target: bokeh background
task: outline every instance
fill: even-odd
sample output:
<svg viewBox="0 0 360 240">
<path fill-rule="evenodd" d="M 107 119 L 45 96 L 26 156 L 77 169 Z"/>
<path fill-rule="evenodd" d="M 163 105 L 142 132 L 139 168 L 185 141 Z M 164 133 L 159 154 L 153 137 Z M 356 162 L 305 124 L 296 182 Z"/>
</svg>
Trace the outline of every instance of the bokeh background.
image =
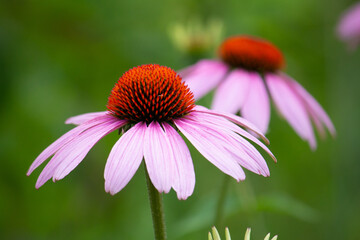
<svg viewBox="0 0 360 240">
<path fill-rule="evenodd" d="M 118 137 L 116 133 L 110 134 L 98 143 L 79 166 L 64 179 L 56 183 L 49 182 L 37 191 L 34 186 L 42 167 L 27 178 L 26 172 L 31 163 L 44 148 L 72 127 L 64 124 L 65 118 L 82 113 L 104 110 L 110 90 L 123 72 L 134 66 L 149 63 L 156 63 L 179 69 L 195 62 L 199 56 L 181 50 L 172 42 L 171 34 L 174 24 L 188 24 L 194 18 L 206 23 L 215 19 L 223 24 L 223 37 L 238 34 L 251 34 L 270 40 L 282 50 L 287 60 L 286 72 L 300 82 L 325 107 L 337 129 L 337 138 L 319 141 L 318 149 L 313 153 L 284 120 L 279 117 L 273 108 L 269 136 L 271 143 L 270 148 L 278 159 L 277 165 L 267 158 L 271 173 L 270 179 L 248 172 L 246 181 L 239 183 L 231 179 L 226 202 L 226 216 L 219 230 L 223 234 L 223 226 L 229 226 L 234 239 L 242 239 L 247 227 L 252 227 L 252 239 L 261 239 L 269 232 L 278 234 L 280 239 L 360 239 L 360 158 L 359 137 L 360 110 L 359 103 L 360 49 L 351 52 L 335 35 L 335 26 L 343 11 L 355 2 L 347 0 L 271 0 L 240 1 L 236 0 L 132 1 L 0 0 L 0 239 L 154 239 L 143 168 L 142 166 L 125 189 L 113 197 L 104 192 L 103 171 L 108 153 Z M 197 180 L 194 193 L 187 201 L 179 201 L 173 191 L 164 196 L 168 239 L 207 239 L 207 233 L 214 222 L 214 207 L 225 176 L 201 156 L 190 144 Z M 199 54 L 208 58 L 216 58 L 216 48 L 209 48 Z M 209 108 L 211 95 L 199 102 Z"/>
</svg>

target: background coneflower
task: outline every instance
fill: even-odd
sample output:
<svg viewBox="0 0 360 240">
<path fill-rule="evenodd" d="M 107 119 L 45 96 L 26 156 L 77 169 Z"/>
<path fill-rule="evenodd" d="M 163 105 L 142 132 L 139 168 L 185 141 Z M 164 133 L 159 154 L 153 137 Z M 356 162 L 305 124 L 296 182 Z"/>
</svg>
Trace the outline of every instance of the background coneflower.
<svg viewBox="0 0 360 240">
<path fill-rule="evenodd" d="M 311 122 L 312 120 L 321 136 L 325 136 L 325 127 L 329 130 L 332 135 L 335 135 L 335 129 L 330 119 L 320 105 L 301 85 L 281 71 L 285 64 L 284 58 L 282 54 L 274 45 L 267 41 L 255 37 L 247 36 L 235 36 L 227 39 L 222 43 L 219 49 L 219 55 L 222 61 L 214 60 L 202 60 L 195 64 L 181 71 L 181 75 L 195 95 L 196 99 L 200 98 L 205 94 L 214 88 L 217 88 L 215 94 L 212 106 L 213 109 L 229 112 L 234 114 L 240 111 L 241 115 L 255 124 L 263 132 L 267 132 L 270 119 L 270 103 L 268 94 L 268 90 L 278 110 L 281 114 L 289 123 L 300 137 L 309 142 L 311 148 L 316 149 L 316 141 Z"/>
</svg>

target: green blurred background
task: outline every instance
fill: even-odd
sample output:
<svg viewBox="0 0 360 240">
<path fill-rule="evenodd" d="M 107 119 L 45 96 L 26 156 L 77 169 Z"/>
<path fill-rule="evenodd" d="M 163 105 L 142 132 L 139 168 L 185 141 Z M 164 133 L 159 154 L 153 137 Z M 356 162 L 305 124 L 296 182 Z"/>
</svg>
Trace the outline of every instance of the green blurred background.
<svg viewBox="0 0 360 240">
<path fill-rule="evenodd" d="M 98 143 L 79 166 L 63 180 L 56 183 L 48 182 L 39 190 L 33 188 L 42 167 L 27 178 L 26 172 L 31 163 L 44 148 L 72 127 L 64 124 L 65 118 L 82 113 L 104 110 L 110 90 L 123 72 L 134 66 L 149 63 L 158 63 L 178 70 L 194 62 L 195 58 L 181 51 L 172 43 L 169 33 L 173 24 L 187 24 L 190 19 L 197 18 L 204 21 L 217 19 L 224 24 L 223 36 L 245 33 L 268 39 L 282 50 L 287 60 L 287 73 L 299 81 L 323 105 L 335 124 L 338 134 L 336 139 L 319 140 L 319 147 L 314 153 L 272 109 L 269 137 L 271 143 L 270 148 L 278 159 L 277 165 L 267 158 L 272 177 L 266 178 L 247 172 L 247 180 L 241 183 L 231 180 L 226 206 L 227 214 L 223 225 L 229 226 L 234 239 L 242 239 L 247 227 L 252 227 L 252 239 L 262 239 L 267 232 L 278 234 L 281 239 L 360 239 L 360 161 L 359 134 L 360 112 L 359 103 L 360 49 L 350 53 L 344 44 L 336 39 L 335 27 L 342 11 L 355 2 L 335 0 L 275 0 L 271 1 L 261 0 L 245 1 L 231 0 L 217 1 L 213 0 L 157 1 L 132 0 L 127 1 L 13 0 L 0 0 L 0 7 L 0 239 L 154 239 L 143 168 L 139 170 L 127 187 L 114 197 L 104 192 L 103 171 L 108 153 L 118 137 L 116 133 L 111 134 Z M 187 201 L 179 201 L 173 191 L 164 196 L 167 226 L 169 239 L 205 239 L 214 221 L 214 206 L 225 176 L 201 156 L 190 144 L 197 178 L 194 194 Z M 215 49 L 210 49 L 204 55 L 213 59 Z M 209 107 L 210 96 L 200 102 Z M 223 234 L 223 226 L 218 229 Z"/>
</svg>

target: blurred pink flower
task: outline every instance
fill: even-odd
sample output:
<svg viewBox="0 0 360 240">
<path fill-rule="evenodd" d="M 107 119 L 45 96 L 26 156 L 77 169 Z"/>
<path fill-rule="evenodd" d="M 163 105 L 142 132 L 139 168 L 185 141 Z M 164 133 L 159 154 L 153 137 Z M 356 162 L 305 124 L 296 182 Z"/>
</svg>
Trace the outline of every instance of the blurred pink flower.
<svg viewBox="0 0 360 240">
<path fill-rule="evenodd" d="M 240 111 L 243 117 L 253 123 L 259 128 L 261 132 L 267 133 L 270 117 L 270 103 L 268 92 L 269 92 L 278 110 L 289 123 L 300 137 L 308 142 L 312 149 L 316 149 L 316 141 L 313 129 L 311 123 L 311 119 L 321 135 L 325 137 L 325 132 L 324 125 L 334 136 L 335 132 L 334 127 L 330 119 L 318 102 L 298 83 L 290 77 L 279 70 L 285 65 L 283 55 L 275 46 L 268 42 L 260 39 L 248 36 L 236 36 L 231 37 L 224 41 L 220 47 L 219 52 L 221 60 L 202 60 L 180 71 L 180 75 L 194 94 L 195 99 L 199 99 L 214 88 L 216 89 L 212 105 L 213 109 L 235 114 Z"/>
<path fill-rule="evenodd" d="M 179 199 L 185 199 L 191 195 L 194 189 L 195 181 L 194 169 L 190 153 L 178 130 L 190 141 L 201 154 L 222 171 L 239 181 L 246 179 L 242 166 L 260 175 L 269 176 L 269 169 L 261 154 L 243 136 L 260 145 L 275 161 L 275 158 L 266 146 L 238 125 L 255 132 L 261 137 L 267 141 L 257 128 L 247 121 L 234 115 L 211 110 L 195 105 L 193 95 L 177 73 L 169 68 L 157 65 L 144 65 L 129 70 L 118 81 L 112 91 L 108 101 L 107 111 L 80 115 L 68 119 L 65 123 L 78 125 L 54 142 L 39 155 L 31 166 L 27 174 L 29 175 L 48 158 L 54 155 L 42 171 L 36 183 L 36 188 L 40 187 L 51 178 L 55 181 L 63 178 L 73 170 L 83 159 L 92 147 L 103 137 L 111 132 L 118 130 L 123 134 L 113 147 L 107 161 L 104 174 L 106 191 L 115 194 L 125 187 L 137 170 L 144 157 L 147 170 L 153 184 L 158 191 L 168 193 L 172 187 L 176 192 Z"/>
<path fill-rule="evenodd" d="M 337 27 L 337 33 L 339 37 L 342 41 L 346 42 L 351 49 L 355 49 L 359 43 L 360 41 L 360 3 L 357 3 L 346 11 L 341 18 Z"/>
</svg>

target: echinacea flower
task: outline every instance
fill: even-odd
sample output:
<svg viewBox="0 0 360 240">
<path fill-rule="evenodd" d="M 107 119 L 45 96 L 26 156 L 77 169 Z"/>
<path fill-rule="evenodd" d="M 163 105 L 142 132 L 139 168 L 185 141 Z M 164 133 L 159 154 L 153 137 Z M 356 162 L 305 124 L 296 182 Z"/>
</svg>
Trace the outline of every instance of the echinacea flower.
<svg viewBox="0 0 360 240">
<path fill-rule="evenodd" d="M 241 115 L 246 119 L 253 123 L 259 128 L 261 132 L 267 133 L 270 117 L 270 104 L 268 92 L 271 96 L 278 110 L 289 123 L 301 138 L 309 142 L 311 148 L 316 149 L 316 141 L 313 129 L 311 123 L 313 121 L 320 134 L 325 137 L 325 126 L 334 136 L 335 132 L 334 127 L 330 119 L 318 102 L 298 83 L 293 79 L 281 71 L 285 63 L 282 53 L 272 44 L 268 42 L 254 37 L 246 36 L 235 36 L 225 40 L 220 47 L 219 52 L 221 60 L 202 60 L 197 63 L 182 70 L 180 74 L 193 92 L 196 100 L 200 98 L 213 89 L 216 88 L 212 105 L 212 109 L 227 112 L 234 114 L 240 111 Z"/>
<path fill-rule="evenodd" d="M 239 181 L 246 179 L 242 166 L 260 175 L 269 176 L 269 170 L 265 161 L 256 148 L 242 137 L 246 137 L 264 149 L 271 157 L 275 159 L 266 146 L 246 131 L 238 126 L 239 125 L 257 133 L 266 140 L 257 128 L 244 119 L 230 114 L 209 110 L 203 107 L 194 105 L 193 95 L 177 73 L 168 67 L 150 64 L 133 68 L 123 74 L 112 90 L 105 112 L 88 113 L 70 118 L 65 122 L 78 125 L 54 142 L 39 155 L 28 170 L 28 175 L 48 158 L 54 155 L 42 171 L 36 183 L 36 188 L 40 187 L 51 178 L 55 181 L 63 178 L 73 170 L 84 158 L 89 151 L 102 137 L 116 130 L 120 130 L 122 135 L 112 148 L 106 164 L 104 174 L 106 191 L 115 194 L 125 187 L 137 170 L 144 157 L 147 170 L 152 183 L 158 191 L 168 193 L 172 187 L 176 192 L 179 199 L 185 199 L 192 194 L 195 183 L 195 177 L 193 165 L 190 153 L 184 141 L 178 132 L 179 131 L 194 145 L 201 154 L 222 171 Z"/>
<path fill-rule="evenodd" d="M 360 1 L 353 6 L 348 9 L 343 15 L 340 20 L 337 27 L 337 34 L 339 38 L 343 41 L 348 44 L 348 45 L 351 49 L 355 49 L 356 47 L 360 42 Z"/>
</svg>

